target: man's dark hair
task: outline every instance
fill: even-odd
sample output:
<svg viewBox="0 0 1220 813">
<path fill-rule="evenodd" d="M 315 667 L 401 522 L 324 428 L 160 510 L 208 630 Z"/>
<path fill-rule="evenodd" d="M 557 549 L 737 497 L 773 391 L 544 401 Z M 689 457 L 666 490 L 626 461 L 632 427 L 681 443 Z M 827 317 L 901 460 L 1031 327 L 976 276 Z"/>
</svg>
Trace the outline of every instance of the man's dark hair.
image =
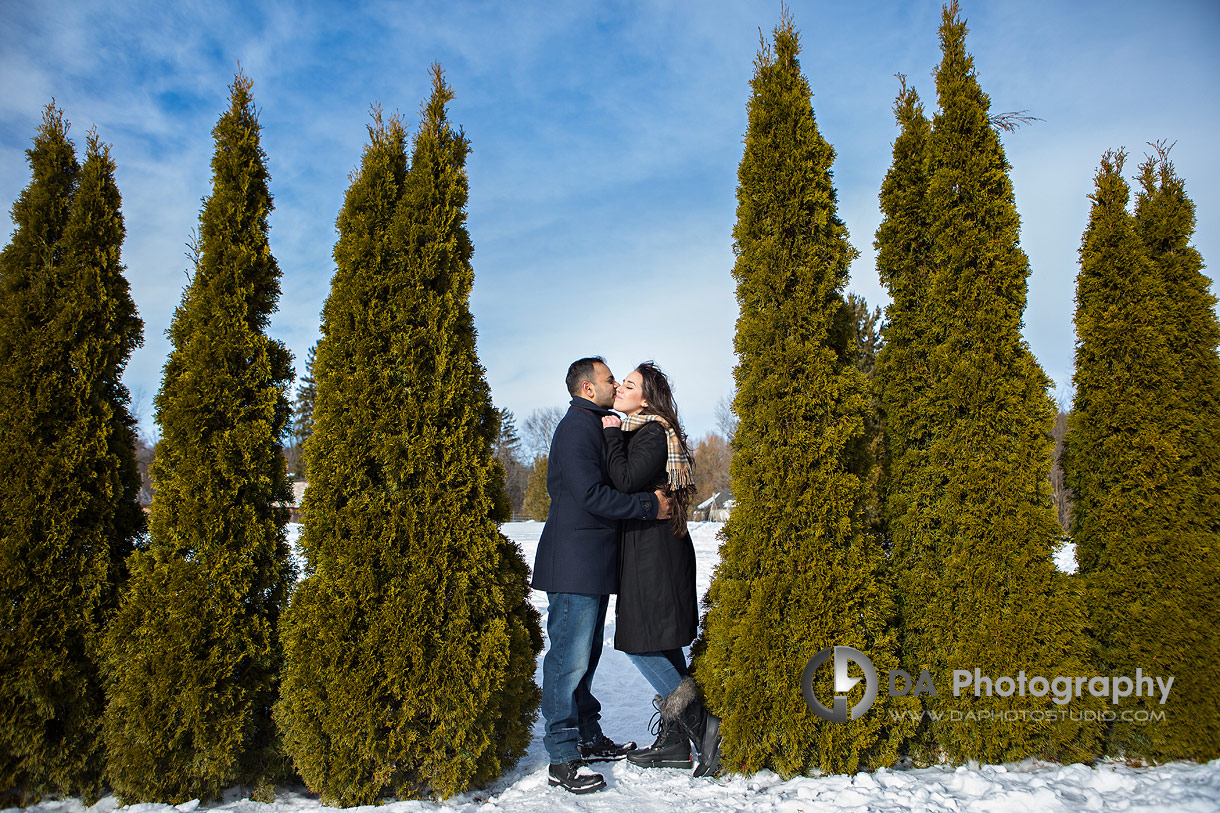
<svg viewBox="0 0 1220 813">
<path fill-rule="evenodd" d="M 579 396 L 581 383 L 585 381 L 595 383 L 595 363 L 606 364 L 605 359 L 599 356 L 582 358 L 572 363 L 569 367 L 565 381 L 569 392 L 573 397 Z"/>
</svg>

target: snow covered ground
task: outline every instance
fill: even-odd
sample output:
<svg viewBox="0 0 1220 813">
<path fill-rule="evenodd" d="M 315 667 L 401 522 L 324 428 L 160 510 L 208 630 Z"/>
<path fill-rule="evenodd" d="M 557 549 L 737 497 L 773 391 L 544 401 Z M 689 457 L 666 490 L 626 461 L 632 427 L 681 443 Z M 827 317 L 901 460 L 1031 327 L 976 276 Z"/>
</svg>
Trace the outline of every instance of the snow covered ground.
<svg viewBox="0 0 1220 813">
<path fill-rule="evenodd" d="M 432 811 L 551 813 L 555 811 L 734 811 L 804 813 L 819 811 L 1048 811 L 1195 811 L 1213 813 L 1220 810 L 1220 759 L 1204 765 L 1178 763 L 1150 769 L 1136 769 L 1108 761 L 1094 767 L 1026 762 L 1001 766 L 939 767 L 784 780 L 769 771 L 746 777 L 695 780 L 688 771 L 673 769 L 640 769 L 625 763 L 596 766 L 606 777 L 606 790 L 578 797 L 547 784 L 541 720 L 536 724 L 534 742 L 520 766 L 487 788 L 457 796 L 443 803 L 395 802 L 378 807 L 378 813 L 410 813 Z M 603 728 L 616 740 L 652 741 L 647 732 L 653 690 L 623 655 L 612 648 L 615 603 L 611 602 L 606 632 L 606 646 L 593 689 L 603 704 Z M 233 788 L 214 806 L 190 802 L 178 806 L 143 804 L 121 807 L 113 796 L 102 799 L 87 813 L 188 813 L 206 810 L 216 813 L 324 813 L 327 808 L 302 788 L 280 788 L 274 804 L 253 803 L 242 788 Z M 699 595 L 706 590 L 718 553 L 717 533 L 721 523 L 698 523 L 691 526 L 698 559 Z M 520 543 L 531 566 L 542 522 L 506 523 L 504 532 Z M 39 813 L 85 813 L 79 799 L 47 802 L 30 809 Z M 1063 551 L 1056 559 L 1062 570 L 1074 569 L 1074 551 Z M 531 600 L 545 614 L 546 596 L 535 591 Z M 300 529 L 291 526 L 293 540 Z"/>
</svg>

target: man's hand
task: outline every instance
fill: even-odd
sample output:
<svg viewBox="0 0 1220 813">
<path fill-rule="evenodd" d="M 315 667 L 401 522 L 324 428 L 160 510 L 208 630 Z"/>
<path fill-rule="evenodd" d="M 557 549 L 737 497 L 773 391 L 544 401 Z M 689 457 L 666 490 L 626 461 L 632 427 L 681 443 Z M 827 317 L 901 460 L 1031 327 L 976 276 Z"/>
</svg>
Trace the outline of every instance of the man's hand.
<svg viewBox="0 0 1220 813">
<path fill-rule="evenodd" d="M 669 498 L 660 489 L 653 492 L 658 500 L 658 508 L 657 519 L 661 520 L 670 518 L 671 502 Z"/>
<path fill-rule="evenodd" d="M 621 420 L 615 415 L 607 415 L 602 417 L 602 428 L 617 428 L 621 426 Z"/>
</svg>

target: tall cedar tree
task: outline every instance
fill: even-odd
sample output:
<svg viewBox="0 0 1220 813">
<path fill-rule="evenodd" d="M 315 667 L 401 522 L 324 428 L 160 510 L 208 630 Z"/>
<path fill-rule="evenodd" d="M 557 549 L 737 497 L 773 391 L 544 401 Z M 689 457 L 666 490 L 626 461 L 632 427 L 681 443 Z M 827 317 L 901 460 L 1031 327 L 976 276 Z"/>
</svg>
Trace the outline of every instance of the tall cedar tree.
<svg viewBox="0 0 1220 813">
<path fill-rule="evenodd" d="M 1120 724 L 1114 731 L 1113 745 L 1133 751 L 1148 748 L 1144 755 L 1159 760 L 1185 758 L 1209 760 L 1220 756 L 1220 712 L 1207 671 L 1220 660 L 1220 639 L 1211 632 L 1220 627 L 1220 480 L 1220 326 L 1201 254 L 1190 243 L 1196 223 L 1194 206 L 1162 143 L 1154 145 L 1156 153 L 1140 165 L 1140 190 L 1135 211 L 1136 227 L 1165 286 L 1167 307 L 1165 325 L 1170 355 L 1183 376 L 1174 425 L 1181 427 L 1176 475 L 1170 498 L 1178 507 L 1175 518 L 1176 538 L 1166 558 L 1153 564 L 1162 582 L 1156 597 L 1141 595 L 1138 604 L 1163 620 L 1149 625 L 1159 633 L 1159 652 L 1153 653 L 1165 671 L 1179 676 L 1180 687 L 1175 686 L 1175 724 L 1162 732 L 1133 731 Z"/>
<path fill-rule="evenodd" d="M 1172 494 L 1182 428 L 1175 421 L 1183 374 L 1170 354 L 1166 334 L 1167 291 L 1128 211 L 1129 188 L 1122 176 L 1124 153 L 1105 153 L 1095 180 L 1092 211 L 1080 252 L 1081 269 L 1077 281 L 1075 398 L 1069 420 L 1067 471 L 1075 494 L 1074 535 L 1080 571 L 1089 585 L 1090 613 L 1104 673 L 1133 675 L 1137 666 L 1157 672 L 1169 667 L 1160 646 L 1167 631 L 1165 610 L 1177 610 L 1178 584 L 1170 601 L 1164 586 L 1178 541 L 1176 514 L 1184 508 Z M 1128 729 L 1138 737 L 1143 734 L 1158 738 L 1181 727 L 1181 719 L 1169 726 L 1144 724 Z M 1126 742 L 1145 754 L 1150 743 Z M 1180 691 L 1183 673 L 1172 670 Z"/>
<path fill-rule="evenodd" d="M 933 132 L 917 93 L 900 74 L 900 90 L 893 109 L 900 132 L 893 146 L 893 160 L 882 185 L 879 199 L 883 217 L 875 237 L 878 277 L 891 296 L 873 381 L 884 437 L 879 489 L 881 502 L 880 530 L 891 553 L 891 579 L 897 590 L 899 613 L 907 606 L 906 596 L 926 596 L 935 587 L 929 580 L 938 573 L 933 549 L 920 544 L 921 521 L 929 505 L 912 503 L 920 494 L 913 486 L 926 462 L 930 430 L 925 416 L 930 392 L 932 354 L 938 335 L 928 317 L 932 233 L 927 199 L 930 176 L 929 146 Z M 900 652 L 910 651 L 911 643 L 900 637 L 910 629 L 899 618 Z M 909 671 L 913 666 L 908 657 L 903 664 Z"/>
<path fill-rule="evenodd" d="M 285 391 L 292 377 L 291 356 L 282 344 L 264 335 L 280 294 L 280 272 L 268 246 L 268 218 L 272 205 L 250 80 L 239 73 L 231 87 L 230 107 L 214 128 L 213 190 L 201 209 L 199 251 L 194 275 L 168 331 L 172 346 L 155 404 L 161 436 L 152 470 L 157 490 L 150 517 L 150 547 L 132 557 L 132 574 L 107 642 L 109 689 L 105 726 L 111 782 L 123 799 L 170 802 L 217 797 L 224 787 L 272 778 L 277 770 L 270 713 L 281 659 L 277 627 L 292 575 L 284 533 L 288 489 L 281 440 L 290 411 Z"/>
<path fill-rule="evenodd" d="M 104 706 L 101 641 L 115 609 L 126 558 L 144 527 L 134 453 L 135 432 L 121 375 L 129 355 L 142 342 L 142 325 L 130 295 L 119 255 L 125 232 L 109 149 L 90 132 L 84 166 L 78 166 L 61 111 L 49 104 L 28 155 L 33 180 L 13 207 L 14 236 L 0 257 L 0 799 L 11 793 L 28 804 L 45 792 L 94 798 L 100 793 L 104 763 L 100 721 Z"/>
<path fill-rule="evenodd" d="M 889 293 L 882 347 L 877 354 L 874 382 L 884 429 L 886 451 L 880 488 L 884 500 L 883 520 L 889 545 L 908 551 L 918 525 L 918 513 L 904 501 L 907 473 L 919 469 L 922 445 L 927 439 L 927 430 L 920 414 L 929 389 L 931 348 L 935 338 L 925 316 L 930 260 L 931 236 L 927 198 L 929 179 L 928 147 L 932 129 L 915 90 L 900 76 L 901 89 L 893 110 L 901 132 L 893 146 L 893 162 L 883 182 L 879 199 L 883 218 L 875 237 L 878 277 Z"/>
<path fill-rule="evenodd" d="M 1208 632 L 1220 626 L 1220 477 L 1220 325 L 1201 254 L 1189 244 L 1196 224 L 1194 206 L 1168 158 L 1168 148 L 1154 144 L 1157 154 L 1141 164 L 1140 189 L 1135 212 L 1137 228 L 1168 291 L 1167 330 L 1170 352 L 1184 375 L 1178 423 L 1182 426 L 1178 480 L 1174 492 L 1182 507 L 1178 515 L 1178 547 L 1162 572 L 1165 586 L 1159 610 L 1174 633 L 1162 637 L 1163 657 L 1183 677 L 1178 701 L 1191 725 L 1167 732 L 1163 746 L 1159 741 L 1149 748 L 1149 756 L 1158 759 L 1188 757 L 1206 761 L 1220 756 L 1220 712 L 1205 673 L 1208 665 L 1220 660 L 1220 640 Z M 1118 739 L 1135 740 L 1119 726 Z"/>
<path fill-rule="evenodd" d="M 882 675 L 897 665 L 890 620 L 893 598 L 879 578 L 882 550 L 863 530 L 869 489 L 853 466 L 869 406 L 867 380 L 858 368 L 851 321 L 842 296 L 854 250 L 839 216 L 831 174 L 834 151 L 817 130 L 808 83 L 800 71 L 798 34 L 787 12 L 774 32 L 774 50 L 764 40 L 756 60 L 744 153 L 739 169 L 735 276 L 740 313 L 736 329 L 735 410 L 740 417 L 731 469 L 736 506 L 724 529 L 720 561 L 706 598 L 705 630 L 696 647 L 696 673 L 711 708 L 722 718 L 724 764 L 729 770 L 749 772 L 770 768 L 785 776 L 816 771 L 846 772 L 893 763 L 898 738 L 883 726 L 891 709 L 912 708 L 910 699 L 880 696 L 874 712 L 848 724 L 824 722 L 809 709 L 801 693 L 801 675 L 811 657 L 825 647 L 844 644 L 866 652 Z M 827 701 L 834 693 L 830 668 L 819 671 L 814 690 Z M 857 702 L 864 688 L 862 681 L 849 700 Z"/>
<path fill-rule="evenodd" d="M 1169 704 L 1148 697 L 1124 700 L 1124 710 L 1167 711 L 1172 716 L 1168 725 L 1116 721 L 1109 731 L 1108 752 L 1130 758 L 1208 760 L 1220 755 L 1220 716 L 1207 675 L 1220 654 L 1214 630 L 1220 623 L 1220 597 L 1217 592 L 1220 516 L 1217 512 L 1217 448 L 1220 444 L 1220 368 L 1214 303 L 1198 252 L 1187 244 L 1194 227 L 1193 207 L 1163 150 L 1141 166 L 1141 188 L 1134 218 L 1127 211 L 1129 190 L 1121 175 L 1124 155 L 1109 153 L 1102 158 L 1090 223 L 1083 239 L 1077 293 L 1076 399 L 1069 421 L 1067 472 L 1074 494 L 1074 534 L 1081 573 L 1089 581 L 1090 612 L 1104 673 L 1134 676 L 1135 670 L 1176 677 Z"/>
<path fill-rule="evenodd" d="M 1029 262 L 1017 244 L 1019 225 L 1005 156 L 965 46 L 966 27 L 955 2 L 945 8 L 940 31 L 943 59 L 935 76 L 940 105 L 928 144 L 927 222 L 930 271 L 922 317 L 913 324 L 928 326 L 928 340 L 915 339 L 916 363 L 927 353 L 928 375 L 909 382 L 920 417 L 892 430 L 906 446 L 902 471 L 891 471 L 890 511 L 903 624 L 904 668 L 915 675 L 925 668 L 943 682 L 956 670 L 978 670 L 982 676 L 1091 676 L 1096 670 L 1089 662 L 1082 601 L 1077 583 L 1054 568 L 1053 549 L 1060 532 L 1050 494 L 1051 432 L 1055 415 L 1046 378 L 1021 336 Z M 1035 755 L 1069 761 L 1092 756 L 1098 732 L 1094 723 L 1002 714 L 1033 709 L 1063 711 L 1050 697 L 989 695 L 984 689 L 979 694 L 921 696 L 927 712 L 979 713 L 983 719 L 972 725 L 933 719 L 922 744 L 952 760 L 1008 761 Z M 1072 709 L 1099 708 L 1100 700 L 1090 697 Z"/>
<path fill-rule="evenodd" d="M 538 614 L 528 602 L 527 568 L 517 546 L 497 531 L 504 512 L 502 471 L 491 454 L 499 424 L 475 349 L 475 331 L 468 303 L 473 282 L 472 247 L 465 227 L 467 139 L 446 121 L 446 106 L 453 96 L 437 65 L 409 166 L 402 122 L 376 115 L 359 172 L 355 174 L 337 223 L 336 272 L 323 313 L 322 337 L 317 350 L 315 432 L 306 451 L 311 480 L 303 504 L 308 574 L 294 593 L 287 617 L 284 690 L 277 712 L 288 749 L 306 783 L 333 804 L 368 804 L 387 793 L 405 797 L 448 796 L 493 779 L 527 751 L 540 694 L 531 677 L 541 640 Z"/>
</svg>

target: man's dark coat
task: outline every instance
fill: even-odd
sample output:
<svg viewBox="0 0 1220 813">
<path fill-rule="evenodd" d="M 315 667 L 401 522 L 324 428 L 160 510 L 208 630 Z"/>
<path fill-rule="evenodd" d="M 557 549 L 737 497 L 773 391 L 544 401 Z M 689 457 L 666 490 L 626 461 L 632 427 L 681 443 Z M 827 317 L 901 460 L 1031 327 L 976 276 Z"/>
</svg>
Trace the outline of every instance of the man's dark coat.
<svg viewBox="0 0 1220 813">
<path fill-rule="evenodd" d="M 548 460 L 547 487 L 551 500 L 549 515 L 539 540 L 532 582 L 534 588 L 550 592 L 611 594 L 618 592 L 619 519 L 655 519 L 658 508 L 656 496 L 652 492 L 627 494 L 616 491 L 609 485 L 601 418 L 610 413 L 584 398 L 574 397 L 568 411 L 556 429 Z"/>
</svg>

